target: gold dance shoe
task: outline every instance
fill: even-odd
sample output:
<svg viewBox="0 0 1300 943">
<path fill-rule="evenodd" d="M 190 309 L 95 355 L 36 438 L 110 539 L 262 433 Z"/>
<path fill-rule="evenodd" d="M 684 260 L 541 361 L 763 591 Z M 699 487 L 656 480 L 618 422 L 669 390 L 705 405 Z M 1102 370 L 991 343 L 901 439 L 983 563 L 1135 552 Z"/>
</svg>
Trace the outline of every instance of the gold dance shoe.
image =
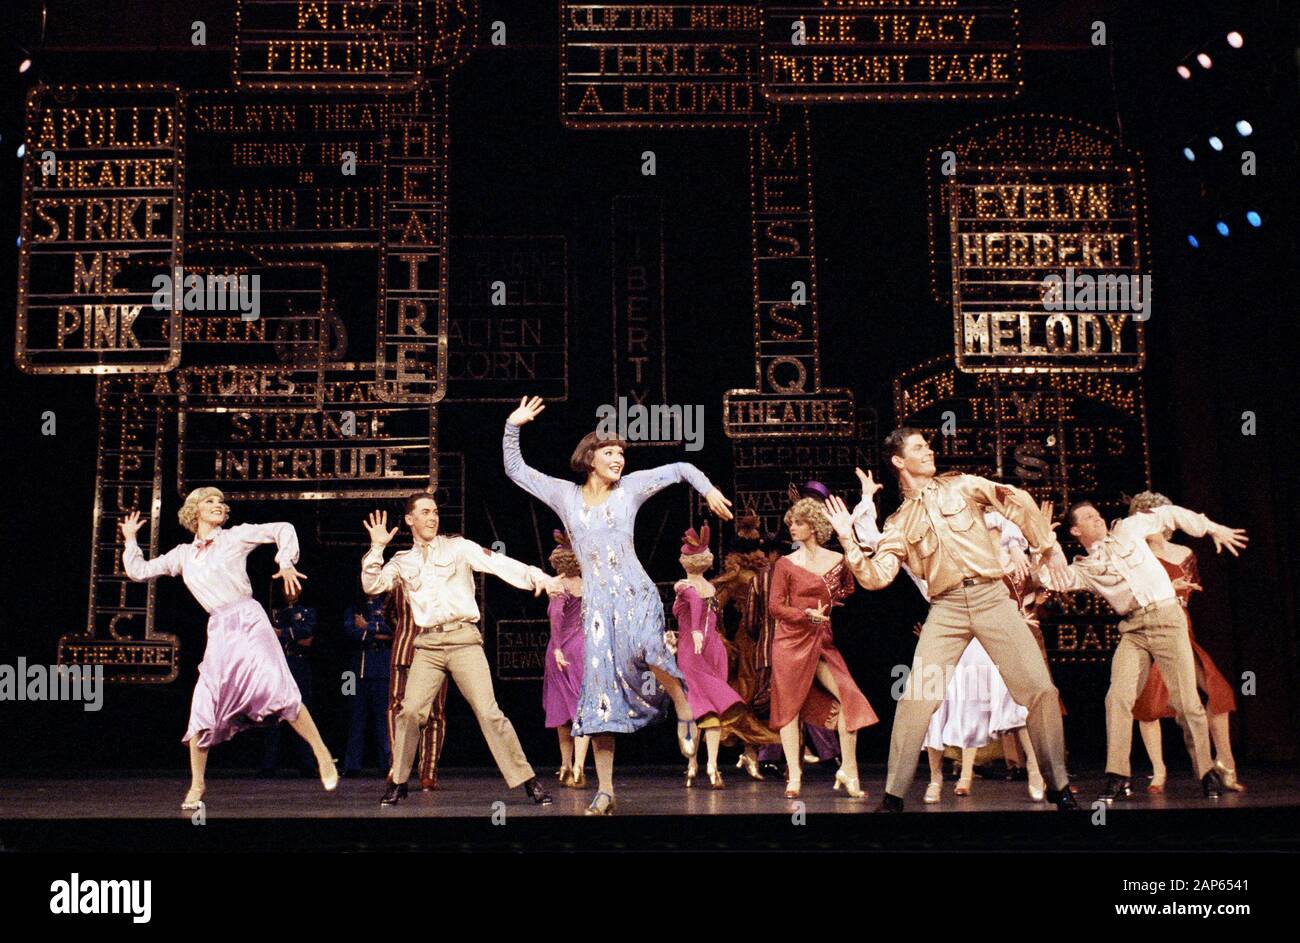
<svg viewBox="0 0 1300 943">
<path fill-rule="evenodd" d="M 860 788 L 858 777 L 850 777 L 841 769 L 836 771 L 833 790 L 838 791 L 842 786 L 848 797 L 856 799 L 865 797 L 868 794 Z"/>
</svg>

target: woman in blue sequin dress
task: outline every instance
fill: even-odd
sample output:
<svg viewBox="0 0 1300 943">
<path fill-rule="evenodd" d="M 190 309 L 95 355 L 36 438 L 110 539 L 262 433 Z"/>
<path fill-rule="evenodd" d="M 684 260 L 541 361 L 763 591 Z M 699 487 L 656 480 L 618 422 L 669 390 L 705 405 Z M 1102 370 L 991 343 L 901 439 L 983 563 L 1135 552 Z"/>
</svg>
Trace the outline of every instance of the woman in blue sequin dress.
<svg viewBox="0 0 1300 943">
<path fill-rule="evenodd" d="M 675 463 L 624 475 L 623 441 L 592 432 L 581 441 L 569 464 L 586 479 L 582 485 L 540 473 L 526 464 L 519 449 L 520 427 L 545 409 L 541 399 L 525 397 L 507 419 L 503 440 L 504 466 L 510 479 L 559 514 L 580 563 L 583 581 L 584 668 L 582 693 L 573 725 L 573 736 L 592 736 L 600 788 L 587 813 L 608 815 L 613 809 L 613 734 L 633 732 L 656 720 L 670 698 L 678 716 L 678 741 L 684 756 L 693 756 L 698 740 L 676 661 L 665 640 L 665 616 L 659 591 L 636 557 L 633 536 L 636 512 L 647 499 L 669 485 L 685 481 L 705 497 L 711 511 L 730 521 L 729 501 L 690 463 Z"/>
</svg>

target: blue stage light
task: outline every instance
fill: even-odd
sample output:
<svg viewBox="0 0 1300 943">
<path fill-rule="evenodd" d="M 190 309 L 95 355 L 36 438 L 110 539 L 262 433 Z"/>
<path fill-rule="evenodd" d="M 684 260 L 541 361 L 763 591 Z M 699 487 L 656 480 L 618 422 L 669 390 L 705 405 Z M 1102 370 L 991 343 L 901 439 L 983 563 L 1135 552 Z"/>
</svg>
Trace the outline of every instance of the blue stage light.
<svg viewBox="0 0 1300 943">
<path fill-rule="evenodd" d="M 1188 234 L 1187 239 L 1189 244 L 1194 248 L 1199 248 L 1199 242 L 1194 234 Z"/>
<path fill-rule="evenodd" d="M 1222 221 L 1218 221 L 1215 226 L 1216 229 L 1221 236 L 1225 237 L 1229 236 L 1230 232 L 1228 225 Z"/>
<path fill-rule="evenodd" d="M 1237 121 L 1235 126 L 1237 131 L 1240 136 L 1245 137 L 1250 136 L 1253 132 L 1253 127 L 1249 121 L 1244 119 Z"/>
<path fill-rule="evenodd" d="M 1250 225 L 1257 228 L 1262 225 L 1262 219 L 1259 213 L 1253 210 L 1246 212 L 1246 218 Z"/>
<path fill-rule="evenodd" d="M 1216 151 L 1222 151 L 1224 146 L 1222 140 L 1217 136 L 1211 135 L 1208 140 L 1211 147 Z"/>
</svg>

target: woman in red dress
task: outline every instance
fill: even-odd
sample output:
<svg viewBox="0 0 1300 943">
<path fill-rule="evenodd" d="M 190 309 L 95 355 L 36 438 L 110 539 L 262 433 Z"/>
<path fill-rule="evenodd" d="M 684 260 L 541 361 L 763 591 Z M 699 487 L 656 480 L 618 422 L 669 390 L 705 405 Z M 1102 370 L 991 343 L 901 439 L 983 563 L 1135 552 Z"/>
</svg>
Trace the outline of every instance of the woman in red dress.
<svg viewBox="0 0 1300 943">
<path fill-rule="evenodd" d="M 844 661 L 833 642 L 829 611 L 854 591 L 855 580 L 843 561 L 843 555 L 823 546 L 833 533 L 822 503 L 807 496 L 797 501 L 783 518 L 799 549 L 779 559 L 773 568 L 767 609 L 776 623 L 772 644 L 771 710 L 768 725 L 779 731 L 788 769 L 787 798 L 798 798 L 801 782 L 799 739 L 800 714 L 816 683 L 840 703 L 837 720 L 842 760 L 833 785 L 855 799 L 867 795 L 859 786 L 856 752 L 857 731 L 878 722 L 877 716 L 853 680 Z"/>
<path fill-rule="evenodd" d="M 1209 730 L 1215 753 L 1215 768 L 1226 787 L 1235 791 L 1244 791 L 1245 787 L 1237 779 L 1229 732 L 1229 714 L 1236 709 L 1235 696 L 1231 685 L 1217 668 L 1207 652 L 1196 642 L 1187 608 L 1191 593 L 1201 590 L 1195 555 L 1191 548 L 1170 542 L 1171 531 L 1148 536 L 1148 544 L 1169 575 L 1184 613 L 1195 659 L 1198 688 L 1207 694 L 1206 712 Z M 1148 793 L 1163 794 L 1166 776 L 1159 719 L 1175 716 L 1169 702 L 1169 694 L 1158 667 L 1152 664 L 1146 684 L 1133 708 L 1133 715 L 1138 722 L 1142 741 L 1153 764 L 1153 776 Z M 1130 515 L 1172 503 L 1169 499 L 1157 493 L 1143 492 L 1131 500 Z"/>
</svg>

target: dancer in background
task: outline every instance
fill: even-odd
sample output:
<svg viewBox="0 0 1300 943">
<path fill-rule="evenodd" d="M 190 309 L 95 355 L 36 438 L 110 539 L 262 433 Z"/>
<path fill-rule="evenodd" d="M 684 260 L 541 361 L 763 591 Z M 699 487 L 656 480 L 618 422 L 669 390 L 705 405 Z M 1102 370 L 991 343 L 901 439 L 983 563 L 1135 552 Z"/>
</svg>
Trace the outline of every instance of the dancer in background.
<svg viewBox="0 0 1300 943">
<path fill-rule="evenodd" d="M 1212 765 L 1205 711 L 1196 690 L 1195 662 L 1185 617 L 1168 573 L 1147 544 L 1147 535 L 1177 528 L 1193 536 L 1211 535 L 1217 550 L 1227 547 L 1234 556 L 1248 543 L 1245 531 L 1216 524 L 1204 515 L 1173 505 L 1160 506 L 1118 521 L 1110 530 L 1094 505 L 1088 501 L 1076 503 L 1065 516 L 1071 532 L 1088 554 L 1074 559 L 1064 574 L 1043 572 L 1042 579 L 1056 592 L 1088 590 L 1102 597 L 1121 616 L 1119 641 L 1112 659 L 1110 686 L 1106 696 L 1107 734 L 1107 778 L 1100 800 L 1109 803 L 1132 795 L 1129 777 L 1134 705 L 1154 660 L 1159 666 L 1205 798 L 1219 799 L 1223 785 Z"/>
<path fill-rule="evenodd" d="M 1204 649 L 1196 642 L 1188 609 L 1188 602 L 1192 592 L 1201 590 L 1195 554 L 1190 548 L 1171 542 L 1172 529 L 1164 528 L 1148 535 L 1146 540 L 1154 555 L 1167 572 L 1186 620 L 1188 634 L 1195 660 L 1196 685 L 1208 695 L 1205 709 L 1208 729 L 1215 756 L 1215 769 L 1227 789 L 1244 792 L 1245 787 L 1237 778 L 1229 731 L 1229 714 L 1237 708 L 1233 689 Z M 1163 758 L 1160 718 L 1175 717 L 1168 688 L 1165 684 L 1158 665 L 1152 665 L 1147 681 L 1134 706 L 1133 715 L 1138 722 L 1141 738 L 1153 765 L 1153 777 L 1147 791 L 1153 794 L 1163 794 L 1167 773 Z M 1169 498 L 1157 493 L 1143 492 L 1131 499 L 1129 515 L 1171 505 Z"/>
<path fill-rule="evenodd" d="M 387 770 L 391 765 L 391 754 L 386 721 L 391 677 L 393 630 L 384 613 L 389 594 L 369 596 L 361 594 L 359 598 L 345 610 L 342 625 L 344 635 L 352 645 L 348 666 L 354 687 L 349 702 L 349 730 L 344 765 L 344 775 L 355 775 L 363 769 L 367 740 L 372 742 L 382 770 Z"/>
<path fill-rule="evenodd" d="M 582 629 L 582 585 L 581 570 L 568 538 L 564 531 L 556 530 L 552 533 L 557 544 L 548 559 L 564 587 L 561 591 L 551 594 L 548 609 L 550 636 L 545 655 L 542 693 L 546 728 L 556 728 L 562 760 L 559 776 L 560 787 L 586 789 L 584 766 L 590 740 L 588 736 L 573 737 L 572 726 L 581 693 L 584 667 L 584 641 Z"/>
<path fill-rule="evenodd" d="M 899 477 L 904 502 L 887 520 L 878 546 L 867 555 L 852 536 L 852 516 L 840 498 L 832 497 L 825 506 L 845 554 L 845 562 L 861 585 L 873 591 L 889 585 L 906 562 L 911 573 L 926 581 L 931 606 L 915 651 L 912 670 L 898 705 L 892 733 L 886 787 L 879 811 L 902 811 L 904 794 L 912 781 L 931 715 L 943 701 L 923 680 L 935 672 L 947 677 L 973 637 L 978 638 L 997 666 L 1015 701 L 1027 707 L 1029 735 L 1050 786 L 1045 795 L 1063 811 L 1079 809 L 1068 788 L 1059 700 L 1043 658 L 1020 612 L 1006 591 L 996 545 L 980 522 L 986 509 L 993 509 L 1015 522 L 1054 572 L 1063 574 L 1066 566 L 1050 526 L 1025 491 L 975 476 L 955 473 L 937 476 L 933 451 L 919 430 L 901 426 L 884 439 L 883 456 Z"/>
<path fill-rule="evenodd" d="M 138 511 L 132 511 L 119 525 L 124 539 L 123 566 L 129 578 L 140 583 L 160 576 L 180 576 L 196 600 L 209 614 L 207 642 L 192 700 L 188 725 L 182 741 L 189 745 L 192 782 L 181 809 L 198 810 L 205 791 L 205 774 L 208 750 L 252 725 L 285 720 L 311 746 L 325 790 L 335 790 L 339 774 L 291 675 L 283 651 L 264 610 L 253 598 L 245 560 L 259 544 L 276 543 L 277 578 L 283 580 L 286 593 L 298 594 L 304 575 L 295 569 L 299 554 L 296 532 L 290 523 L 244 524 L 225 529 L 230 511 L 219 488 L 205 487 L 191 491 L 177 514 L 182 526 L 196 535 L 192 543 L 178 545 L 162 556 L 146 561 L 136 539 L 144 523 Z"/>
<path fill-rule="evenodd" d="M 422 728 L 427 724 L 432 705 L 450 674 L 473 710 L 491 752 L 509 788 L 522 787 L 533 803 L 550 804 L 552 800 L 537 780 L 512 725 L 495 700 L 490 670 L 484 653 L 472 573 L 488 572 L 518 588 L 559 591 L 559 581 L 540 570 L 491 551 L 462 537 L 438 534 L 438 506 L 432 494 L 418 493 L 407 498 L 405 521 L 412 531 L 414 546 L 384 562 L 382 553 L 398 529 L 387 530 L 387 512 L 373 511 L 365 523 L 371 544 L 362 561 L 362 589 L 370 595 L 388 591 L 401 582 L 419 628 L 392 745 L 393 762 L 381 805 L 393 805 L 406 798 L 408 778 Z"/>
<path fill-rule="evenodd" d="M 801 548 L 777 561 L 773 570 L 768 609 L 777 622 L 773 640 L 771 717 L 768 724 L 779 731 L 788 771 L 786 798 L 798 798 L 802 786 L 798 729 L 800 714 L 816 682 L 840 704 L 836 721 L 841 747 L 841 765 L 835 776 L 833 789 L 843 788 L 850 798 L 863 798 L 867 793 L 860 788 L 856 755 L 857 731 L 879 720 L 852 678 L 832 639 L 830 610 L 853 592 L 854 583 L 841 555 L 822 546 L 833 532 L 822 503 L 814 498 L 800 498 L 787 512 L 784 519 L 792 537 Z"/>
<path fill-rule="evenodd" d="M 387 729 L 386 755 L 391 758 L 391 746 L 395 741 L 397 721 L 405 696 L 406 684 L 415 655 L 415 641 L 421 632 L 402 583 L 399 579 L 385 595 L 384 617 L 392 627 L 393 638 L 389 668 L 390 677 L 386 715 Z M 415 763 L 417 767 L 421 791 L 432 791 L 438 789 L 438 764 L 445 744 L 447 731 L 446 706 L 448 685 L 443 684 L 439 688 L 430 706 L 428 718 L 421 730 Z M 412 769 L 408 767 L 404 772 L 408 779 Z M 391 769 L 391 762 L 384 769 Z"/>
<path fill-rule="evenodd" d="M 709 529 L 706 523 L 698 534 L 692 527 L 683 534 L 680 562 L 688 577 L 673 586 L 677 597 L 672 610 L 678 626 L 676 636 L 676 659 L 685 680 L 686 694 L 699 729 L 703 731 L 707 750 L 706 774 L 712 789 L 726 788 L 717 764 L 723 726 L 746 711 L 740 694 L 727 685 L 727 651 L 717 628 L 716 590 L 704 575 L 714 562 L 709 546 Z M 685 785 L 690 789 L 698 773 L 698 755 L 689 757 Z"/>
<path fill-rule="evenodd" d="M 623 475 L 625 460 L 623 441 L 593 432 L 581 439 L 570 460 L 570 467 L 584 479 L 581 485 L 542 474 L 525 463 L 520 450 L 520 426 L 535 419 L 545 407 L 540 397 L 524 398 L 507 419 L 503 436 L 504 467 L 512 481 L 556 511 L 569 534 L 583 574 L 585 659 L 583 689 L 573 728 L 574 736 L 593 735 L 599 789 L 587 812 L 594 815 L 611 814 L 615 806 L 613 776 L 614 734 L 634 732 L 655 721 L 662 713 L 664 694 L 650 690 L 648 670 L 671 700 L 677 713 L 679 750 L 688 758 L 696 751 L 695 723 L 676 662 L 666 643 L 663 605 L 658 589 L 637 560 L 633 536 L 636 514 L 645 501 L 668 486 L 686 480 L 705 498 L 712 513 L 731 520 L 730 503 L 693 464 L 676 463 Z"/>
<path fill-rule="evenodd" d="M 309 658 L 309 653 L 314 640 L 317 618 L 316 609 L 301 604 L 301 592 L 286 593 L 285 606 L 272 611 L 271 620 L 273 628 L 284 652 L 288 666 L 305 704 L 312 700 L 312 668 Z M 273 777 L 279 764 L 282 741 L 280 724 L 267 728 L 260 774 L 264 777 Z M 312 755 L 305 741 L 297 739 L 294 744 L 298 770 L 303 775 L 310 775 L 312 768 Z"/>
<path fill-rule="evenodd" d="M 721 614 L 720 622 L 728 652 L 729 675 L 726 683 L 742 697 L 746 710 L 722 726 L 720 745 L 729 746 L 738 742 L 743 748 L 735 766 L 756 780 L 764 779 L 759 767 L 759 747 L 779 746 L 779 735 L 765 724 L 770 696 L 770 663 L 771 621 L 766 612 L 765 591 L 769 561 L 760 538 L 758 514 L 750 507 L 736 516 L 736 534 L 731 551 L 724 558 L 723 572 L 711 581 L 716 590 L 715 603 Z"/>
</svg>

